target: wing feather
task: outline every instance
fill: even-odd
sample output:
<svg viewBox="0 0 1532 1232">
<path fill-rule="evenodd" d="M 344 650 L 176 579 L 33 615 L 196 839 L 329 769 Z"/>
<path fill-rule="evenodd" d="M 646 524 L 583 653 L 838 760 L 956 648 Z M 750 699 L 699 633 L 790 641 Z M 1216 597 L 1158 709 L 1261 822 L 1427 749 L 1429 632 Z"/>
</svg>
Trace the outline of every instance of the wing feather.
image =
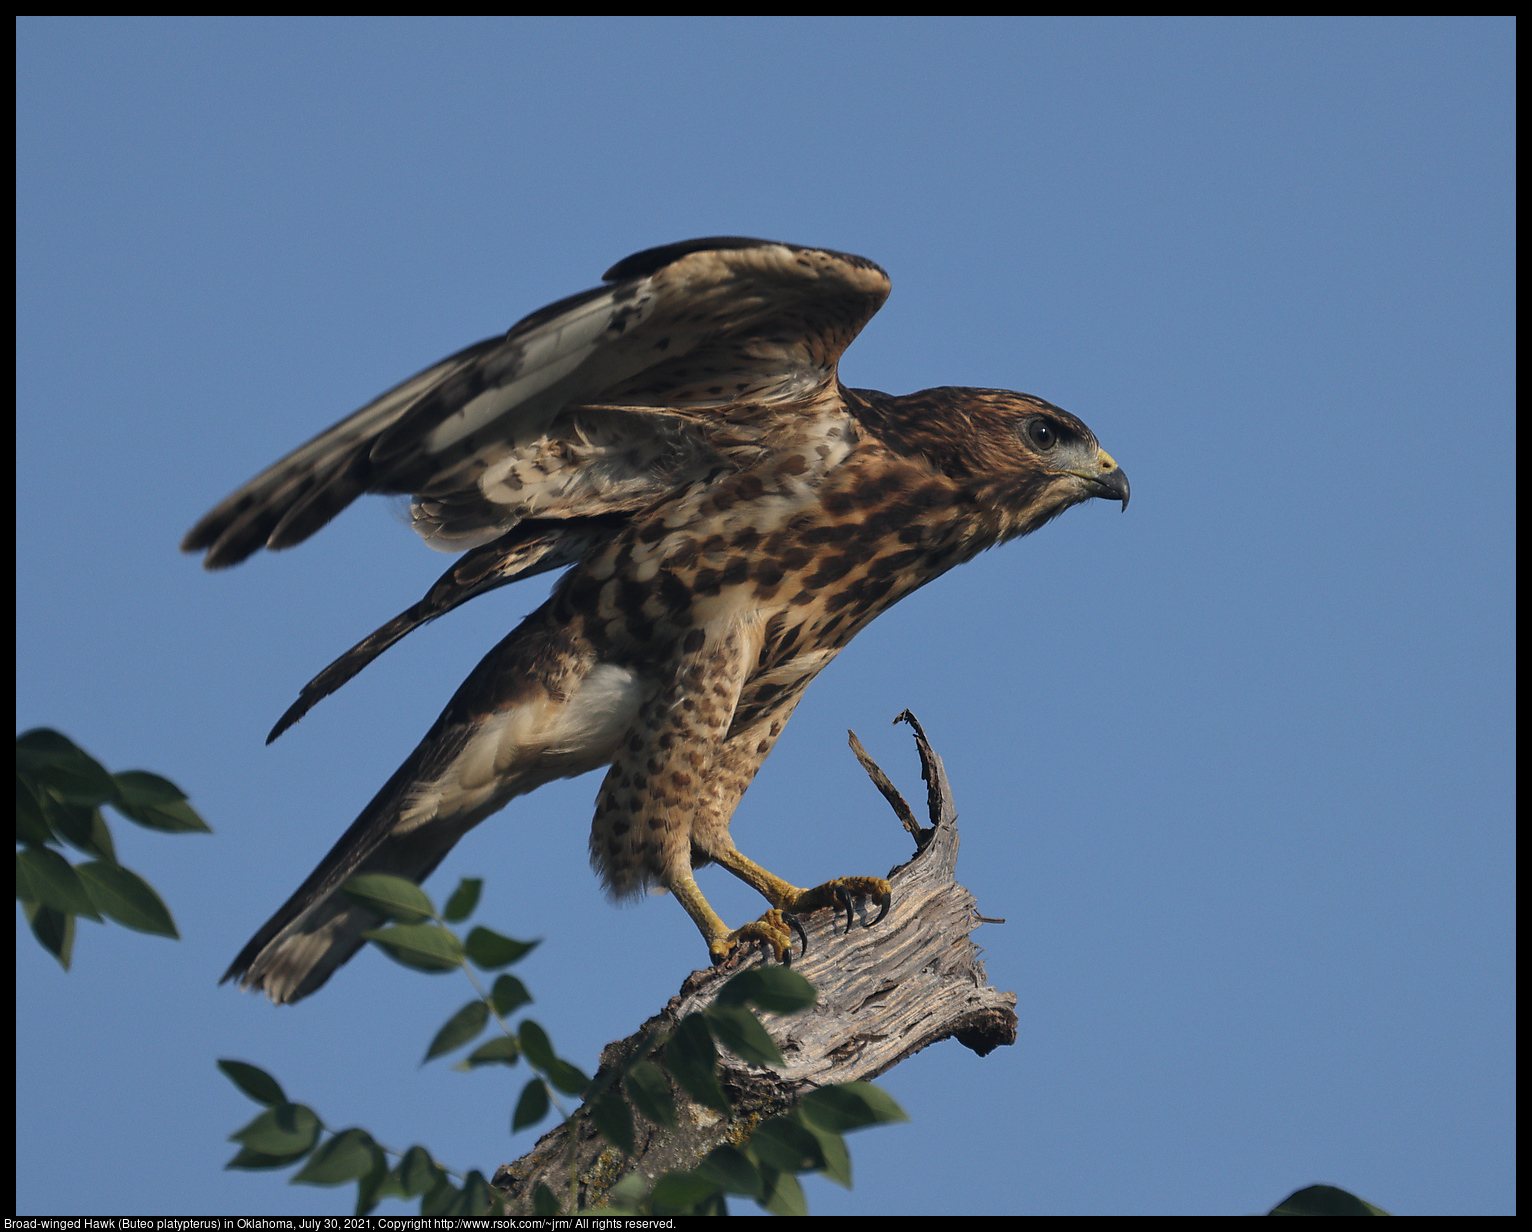
<svg viewBox="0 0 1532 1232">
<path fill-rule="evenodd" d="M 523 319 L 504 336 L 477 343 L 415 375 L 270 467 L 218 505 L 183 539 L 182 550 L 206 552 L 205 567 L 231 566 L 260 549 L 289 547 L 310 536 L 364 491 L 415 495 L 414 527 L 435 546 L 462 551 L 509 531 L 523 516 L 576 517 L 638 507 L 666 483 L 683 486 L 716 465 L 716 450 L 707 444 L 709 425 L 745 403 L 822 417 L 827 403 L 814 395 L 834 386 L 839 356 L 888 295 L 888 277 L 873 262 L 846 254 L 732 236 L 673 244 L 633 255 L 607 271 L 607 284 L 560 301 Z M 682 413 L 686 420 L 635 419 L 624 447 L 590 447 L 577 437 L 584 420 L 569 411 L 589 404 Z M 532 482 L 538 461 L 557 453 L 568 461 Z M 655 467 L 667 450 L 688 462 Z M 647 432 L 654 436 L 649 449 L 633 447 Z M 504 481 L 509 475 L 523 484 L 513 493 Z"/>
<path fill-rule="evenodd" d="M 523 523 L 494 542 L 475 549 L 458 560 L 436 581 L 424 597 L 340 656 L 302 688 L 300 695 L 273 727 L 266 740 L 269 744 L 300 719 L 318 702 L 341 687 L 405 635 L 475 597 L 511 583 L 575 563 L 621 530 L 616 518 Z"/>
</svg>

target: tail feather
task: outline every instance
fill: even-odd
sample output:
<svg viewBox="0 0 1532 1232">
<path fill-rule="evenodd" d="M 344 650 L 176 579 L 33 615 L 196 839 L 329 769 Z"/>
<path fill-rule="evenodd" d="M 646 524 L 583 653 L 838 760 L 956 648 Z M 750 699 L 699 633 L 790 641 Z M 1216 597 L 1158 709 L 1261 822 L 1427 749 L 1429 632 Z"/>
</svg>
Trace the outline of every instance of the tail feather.
<svg viewBox="0 0 1532 1232">
<path fill-rule="evenodd" d="M 341 893 L 346 881 L 361 872 L 386 872 L 419 882 L 431 873 L 463 835 L 514 798 L 556 778 L 574 776 L 610 763 L 653 687 L 633 667 L 599 662 L 577 629 L 554 623 L 547 603 L 485 657 L 453 697 L 430 731 L 291 898 L 246 945 L 223 978 L 260 990 L 279 1003 L 297 1001 L 315 990 L 364 943 L 363 933 L 381 922 L 377 914 Z"/>
<path fill-rule="evenodd" d="M 449 763 L 466 747 L 471 731 L 460 726 L 453 743 L 431 746 L 430 736 L 397 771 L 295 893 L 246 945 L 219 982 L 236 979 L 244 990 L 263 990 L 275 1003 L 292 1003 L 317 989 L 364 944 L 362 933 L 383 923 L 382 917 L 341 893 L 345 882 L 360 872 L 387 872 L 419 882 L 430 874 L 465 832 L 494 809 L 428 820 L 407 830 L 400 827 L 411 798 L 417 795 L 422 782 L 438 777 L 429 772 L 427 763 Z"/>
<path fill-rule="evenodd" d="M 316 991 L 365 944 L 364 932 L 386 923 L 383 917 L 346 896 L 338 886 L 326 896 L 305 905 L 298 894 L 243 950 L 222 980 L 237 979 L 242 989 L 264 991 L 275 1004 L 292 1003 Z M 436 842 L 434 850 L 410 850 L 411 844 L 389 844 L 384 850 L 387 860 L 367 860 L 346 874 L 347 878 L 363 871 L 390 872 L 416 882 L 425 880 L 460 837 L 454 832 L 449 841 Z"/>
</svg>

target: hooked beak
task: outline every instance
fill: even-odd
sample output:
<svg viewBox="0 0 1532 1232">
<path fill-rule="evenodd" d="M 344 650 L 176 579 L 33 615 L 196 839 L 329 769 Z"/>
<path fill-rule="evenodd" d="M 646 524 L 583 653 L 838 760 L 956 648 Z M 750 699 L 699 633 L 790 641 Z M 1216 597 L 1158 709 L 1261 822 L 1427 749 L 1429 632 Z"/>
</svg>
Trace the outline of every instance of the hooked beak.
<svg viewBox="0 0 1532 1232">
<path fill-rule="evenodd" d="M 1103 449 L 1098 449 L 1097 472 L 1075 471 L 1069 472 L 1087 481 L 1092 486 L 1091 497 L 1120 500 L 1122 509 L 1126 510 L 1130 496 L 1130 487 L 1124 472 L 1112 457 Z"/>
</svg>

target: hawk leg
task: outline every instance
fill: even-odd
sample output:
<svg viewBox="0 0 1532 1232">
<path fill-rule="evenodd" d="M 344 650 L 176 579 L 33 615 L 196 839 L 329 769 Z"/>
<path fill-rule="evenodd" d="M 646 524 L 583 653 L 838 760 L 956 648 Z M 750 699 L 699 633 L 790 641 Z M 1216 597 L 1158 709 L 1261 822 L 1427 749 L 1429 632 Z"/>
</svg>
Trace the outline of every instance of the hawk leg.
<svg viewBox="0 0 1532 1232">
<path fill-rule="evenodd" d="M 659 880 L 675 895 L 703 935 L 714 963 L 721 963 L 743 943 L 758 941 L 767 944 L 780 962 L 788 961 L 795 931 L 807 947 L 807 936 L 792 915 L 824 907 L 845 908 L 849 926 L 855 921 L 855 899 L 876 899 L 882 909 L 872 924 L 886 915 L 892 894 L 888 880 L 868 877 L 839 878 L 809 890 L 789 884 L 743 856 L 735 847 L 726 829 L 733 809 L 772 746 L 806 679 L 789 691 L 775 690 L 774 704 L 734 731 L 745 674 L 759 661 L 759 644 L 752 629 L 726 626 L 720 630 L 693 629 L 685 638 L 668 680 L 639 708 L 632 732 L 619 745 L 599 799 L 591 837 L 592 858 L 611 891 L 622 894 Z M 709 905 L 692 875 L 692 868 L 716 862 L 760 892 L 772 908 L 759 919 L 732 931 Z"/>
<path fill-rule="evenodd" d="M 882 920 L 891 905 L 891 885 L 886 879 L 875 877 L 841 877 L 806 890 L 789 884 L 734 850 L 713 853 L 710 858 L 753 887 L 772 903 L 772 908 L 759 919 L 731 932 L 706 901 L 689 874 L 670 887 L 704 935 L 715 966 L 728 957 L 741 942 L 760 941 L 770 946 L 779 962 L 788 962 L 795 930 L 807 949 L 807 938 L 794 916 L 827 907 L 846 909 L 848 933 L 855 921 L 855 899 L 868 898 L 878 902 L 879 914 L 867 923 L 868 928 Z"/>
<path fill-rule="evenodd" d="M 706 900 L 689 872 L 673 879 L 669 887 L 683 907 L 697 925 L 708 945 L 711 960 L 716 965 L 722 962 L 742 943 L 760 941 L 770 947 L 778 961 L 786 964 L 790 958 L 794 931 L 807 942 L 800 925 L 773 908 L 759 919 L 731 931 Z"/>
</svg>

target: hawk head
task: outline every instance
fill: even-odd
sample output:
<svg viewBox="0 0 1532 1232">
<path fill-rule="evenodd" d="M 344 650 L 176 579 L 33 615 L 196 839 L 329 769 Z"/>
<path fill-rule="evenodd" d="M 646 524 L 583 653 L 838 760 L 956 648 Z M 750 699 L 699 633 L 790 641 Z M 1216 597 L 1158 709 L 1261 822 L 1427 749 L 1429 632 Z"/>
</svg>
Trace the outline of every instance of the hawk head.
<svg viewBox="0 0 1532 1232">
<path fill-rule="evenodd" d="M 984 524 L 983 537 L 997 543 L 1033 531 L 1072 506 L 1096 497 L 1120 501 L 1125 510 L 1131 495 L 1127 478 L 1114 459 L 1100 446 L 1093 432 L 1079 418 L 1040 398 L 1004 390 L 942 387 L 899 397 L 863 390 L 850 391 L 858 398 L 858 418 L 898 453 L 923 461 L 950 479 L 970 506 L 970 516 Z"/>
</svg>

